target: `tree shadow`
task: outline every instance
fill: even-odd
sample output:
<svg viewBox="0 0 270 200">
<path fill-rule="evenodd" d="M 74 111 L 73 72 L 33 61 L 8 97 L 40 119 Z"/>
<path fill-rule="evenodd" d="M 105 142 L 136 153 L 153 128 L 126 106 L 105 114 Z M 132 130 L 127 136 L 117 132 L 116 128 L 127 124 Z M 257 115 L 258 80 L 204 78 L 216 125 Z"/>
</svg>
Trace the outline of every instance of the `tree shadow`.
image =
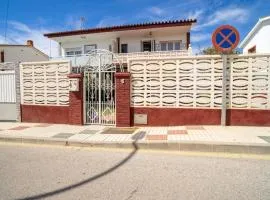
<svg viewBox="0 0 270 200">
<path fill-rule="evenodd" d="M 138 139 L 137 139 L 131 144 L 133 145 L 133 149 L 132 152 L 130 152 L 128 156 L 119 162 L 115 165 L 105 171 L 93 176 L 89 178 L 74 184 L 58 189 L 48 192 L 35 195 L 27 197 L 16 199 L 19 200 L 34 200 L 41 199 L 59 194 L 79 187 L 83 185 L 87 184 L 100 178 L 106 175 L 107 175 L 123 165 L 133 157 L 136 153 L 138 149 L 138 147 L 136 143 Z"/>
</svg>

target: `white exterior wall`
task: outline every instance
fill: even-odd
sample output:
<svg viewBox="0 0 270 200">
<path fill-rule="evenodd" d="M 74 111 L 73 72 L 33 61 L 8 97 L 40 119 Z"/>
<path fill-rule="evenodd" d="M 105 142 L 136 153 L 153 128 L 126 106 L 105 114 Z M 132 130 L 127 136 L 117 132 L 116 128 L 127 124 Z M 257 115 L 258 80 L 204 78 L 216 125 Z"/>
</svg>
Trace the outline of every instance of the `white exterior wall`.
<svg viewBox="0 0 270 200">
<path fill-rule="evenodd" d="M 120 47 L 121 49 L 121 44 L 128 44 L 128 52 L 140 52 L 141 50 L 141 41 L 148 40 L 155 40 L 156 45 L 157 44 L 161 41 L 171 41 L 182 40 L 182 43 L 186 43 L 186 33 L 181 33 L 183 34 L 167 35 L 158 35 L 150 37 L 130 36 L 124 36 L 120 37 Z M 113 38 L 103 38 L 91 40 L 92 39 L 82 39 L 82 41 L 73 41 L 61 42 L 61 55 L 65 55 L 65 49 L 68 48 L 73 48 L 80 47 L 84 54 L 84 45 L 87 45 L 96 44 L 98 49 L 105 49 L 109 50 L 109 45 L 112 45 L 112 49 L 113 47 L 113 43 L 114 39 L 116 42 L 116 37 L 111 37 Z"/>
<path fill-rule="evenodd" d="M 8 46 L 0 46 L 0 51 L 4 51 L 4 56 L 5 62 L 22 62 L 39 61 L 45 61 L 49 60 L 49 57 L 39 52 L 33 48 L 32 47 L 24 46 L 15 46 L 12 45 Z"/>
<path fill-rule="evenodd" d="M 256 53 L 270 53 L 270 20 L 263 22 L 260 28 L 252 35 L 250 40 L 246 43 L 243 49 L 244 54 L 245 53 L 248 53 L 248 50 L 256 45 Z"/>
</svg>

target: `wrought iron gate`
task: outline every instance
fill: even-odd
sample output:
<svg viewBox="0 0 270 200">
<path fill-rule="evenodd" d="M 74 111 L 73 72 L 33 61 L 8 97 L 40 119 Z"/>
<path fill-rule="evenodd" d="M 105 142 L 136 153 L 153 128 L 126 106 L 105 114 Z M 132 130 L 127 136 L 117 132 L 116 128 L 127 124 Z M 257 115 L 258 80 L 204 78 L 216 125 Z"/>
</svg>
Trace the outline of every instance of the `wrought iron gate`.
<svg viewBox="0 0 270 200">
<path fill-rule="evenodd" d="M 85 124 L 99 124 L 114 125 L 116 116 L 115 107 L 115 80 L 114 75 L 116 71 L 117 67 L 117 62 L 115 62 L 114 54 L 108 51 L 104 50 L 95 50 L 89 54 L 89 57 L 87 65 L 84 70 L 84 95 L 85 103 L 84 101 L 85 111 Z"/>
</svg>

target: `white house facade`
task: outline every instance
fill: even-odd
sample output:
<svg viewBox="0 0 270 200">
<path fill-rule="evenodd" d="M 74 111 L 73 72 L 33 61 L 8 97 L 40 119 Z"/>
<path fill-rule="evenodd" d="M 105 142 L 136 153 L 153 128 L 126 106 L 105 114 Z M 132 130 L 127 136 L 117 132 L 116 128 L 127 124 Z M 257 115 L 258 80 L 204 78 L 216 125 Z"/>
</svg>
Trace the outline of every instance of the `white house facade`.
<svg viewBox="0 0 270 200">
<path fill-rule="evenodd" d="M 59 43 L 59 57 L 68 57 L 81 56 L 94 49 L 105 49 L 123 56 L 130 55 L 128 56 L 143 55 L 151 53 L 157 53 L 161 54 L 170 52 L 186 54 L 189 46 L 190 46 L 190 31 L 191 27 L 197 20 L 178 20 L 176 21 L 157 22 L 149 23 L 114 26 L 110 27 L 96 28 L 63 32 L 43 34 L 47 37 Z"/>
<path fill-rule="evenodd" d="M 49 60 L 49 56 L 42 52 L 38 49 L 34 47 L 34 45 L 33 41 L 29 40 L 28 40 L 26 45 L 20 45 L 4 44 L 0 44 L 0 61 L 1 63 L 8 62 L 21 62 L 40 61 L 47 61 Z"/>
<path fill-rule="evenodd" d="M 243 53 L 270 53 L 270 16 L 263 18 L 261 18 L 244 39 L 241 43 L 239 48 L 243 48 Z"/>
</svg>

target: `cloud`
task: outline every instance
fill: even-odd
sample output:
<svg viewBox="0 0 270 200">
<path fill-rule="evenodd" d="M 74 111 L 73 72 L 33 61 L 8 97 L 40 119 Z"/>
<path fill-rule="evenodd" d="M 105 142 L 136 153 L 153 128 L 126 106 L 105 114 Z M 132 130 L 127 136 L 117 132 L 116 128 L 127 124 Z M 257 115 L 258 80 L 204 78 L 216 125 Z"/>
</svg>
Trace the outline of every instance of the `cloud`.
<svg viewBox="0 0 270 200">
<path fill-rule="evenodd" d="M 195 34 L 191 34 L 191 39 L 192 43 L 197 42 L 199 42 L 207 40 L 211 40 L 211 35 L 207 33 L 193 33 Z"/>
<path fill-rule="evenodd" d="M 147 10 L 152 14 L 160 16 L 165 14 L 167 12 L 165 10 L 155 6 L 148 8 Z"/>
<path fill-rule="evenodd" d="M 108 26 L 121 25 L 125 23 L 126 21 L 124 20 L 120 17 L 112 17 L 109 16 L 105 17 L 98 22 L 97 27 L 103 27 Z"/>
<path fill-rule="evenodd" d="M 67 28 L 70 29 L 75 30 L 73 29 L 77 30 L 81 29 L 83 24 L 82 23 L 81 17 L 78 17 L 72 16 L 71 15 L 67 17 L 66 22 Z"/>
<path fill-rule="evenodd" d="M 191 19 L 197 19 L 201 17 L 204 12 L 201 8 L 200 10 L 190 11 L 187 16 L 189 16 L 186 18 Z"/>
<path fill-rule="evenodd" d="M 223 9 L 215 12 L 207 18 L 207 19 L 203 24 L 195 26 L 193 30 L 200 30 L 200 29 L 216 25 L 221 23 L 225 23 L 233 21 L 235 23 L 243 23 L 247 22 L 249 16 L 249 12 L 248 9 L 239 8 L 233 7 L 230 7 Z"/>
<path fill-rule="evenodd" d="M 30 33 L 32 30 L 26 25 L 22 23 L 15 21 L 9 21 L 8 24 L 10 25 L 15 29 L 19 31 L 24 32 Z"/>
<path fill-rule="evenodd" d="M 44 33 L 53 32 L 55 31 L 53 29 L 37 28 L 27 26 L 27 25 L 17 21 L 10 21 L 8 22 L 7 43 L 10 44 L 26 44 L 27 39 L 28 40 L 33 40 L 34 42 L 34 46 L 43 52 L 50 56 L 58 56 L 58 47 L 57 43 L 43 36 Z M 4 43 L 4 36 L 0 34 L 0 43 Z"/>
</svg>

